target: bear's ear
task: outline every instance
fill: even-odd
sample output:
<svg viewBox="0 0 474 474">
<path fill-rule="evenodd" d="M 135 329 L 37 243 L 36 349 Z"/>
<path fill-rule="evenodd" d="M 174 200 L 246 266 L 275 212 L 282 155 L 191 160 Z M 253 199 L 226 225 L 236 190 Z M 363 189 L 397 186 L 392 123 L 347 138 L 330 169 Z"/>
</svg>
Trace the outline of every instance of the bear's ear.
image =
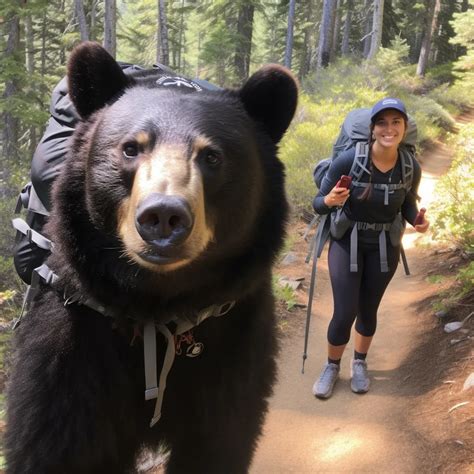
<svg viewBox="0 0 474 474">
<path fill-rule="evenodd" d="M 297 81 L 288 69 L 276 64 L 270 64 L 262 68 L 252 75 L 242 88 L 239 93 L 241 99 L 247 112 L 253 119 L 262 124 L 265 129 L 275 143 L 279 142 L 289 125 L 295 112 L 297 103 L 298 89 Z"/>
<path fill-rule="evenodd" d="M 76 47 L 71 54 L 68 64 L 68 82 L 69 94 L 79 114 L 82 118 L 86 118 L 94 112 L 102 107 L 111 99 L 123 91 L 128 84 L 128 80 L 118 64 L 113 58 L 102 46 L 97 43 L 91 42 L 83 42 Z"/>
</svg>

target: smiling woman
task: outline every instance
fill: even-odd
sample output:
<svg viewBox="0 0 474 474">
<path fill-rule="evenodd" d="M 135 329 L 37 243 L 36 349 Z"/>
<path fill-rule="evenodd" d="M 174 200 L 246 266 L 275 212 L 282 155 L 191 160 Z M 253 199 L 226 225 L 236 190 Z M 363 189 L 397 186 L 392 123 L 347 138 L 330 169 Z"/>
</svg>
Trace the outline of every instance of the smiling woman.
<svg viewBox="0 0 474 474">
<path fill-rule="evenodd" d="M 388 164 L 393 165 L 397 159 L 398 151 L 398 146 L 401 142 L 407 128 L 407 116 L 398 111 L 389 109 L 378 114 L 371 127 L 374 143 L 372 150 L 372 160 L 376 162 L 377 167 L 383 172 L 388 171 L 382 167 L 378 164 L 384 164 L 384 158 L 391 160 Z M 387 169 L 393 168 L 391 166 Z"/>
<path fill-rule="evenodd" d="M 351 390 L 356 393 L 364 393 L 368 391 L 370 383 L 367 370 L 366 357 L 376 330 L 378 308 L 385 291 L 395 272 L 399 260 L 401 237 L 404 231 L 404 222 L 408 221 L 419 232 L 426 232 L 430 224 L 425 217 L 420 224 L 415 223 L 417 212 L 416 198 L 421 172 L 418 162 L 399 149 L 407 131 L 408 117 L 404 104 L 399 99 L 385 98 L 374 105 L 370 113 L 370 132 L 367 167 L 361 177 L 347 188 L 339 186 L 341 175 L 350 175 L 356 155 L 355 147 L 343 152 L 337 160 L 333 160 L 313 204 L 316 212 L 320 214 L 328 214 L 334 211 L 331 226 L 331 241 L 328 258 L 334 302 L 334 313 L 328 329 L 328 361 L 313 388 L 313 394 L 319 398 L 329 398 L 339 374 L 339 366 L 354 323 L 356 332 L 354 357 L 351 368 Z M 413 174 L 411 184 L 405 177 L 409 173 Z"/>
</svg>

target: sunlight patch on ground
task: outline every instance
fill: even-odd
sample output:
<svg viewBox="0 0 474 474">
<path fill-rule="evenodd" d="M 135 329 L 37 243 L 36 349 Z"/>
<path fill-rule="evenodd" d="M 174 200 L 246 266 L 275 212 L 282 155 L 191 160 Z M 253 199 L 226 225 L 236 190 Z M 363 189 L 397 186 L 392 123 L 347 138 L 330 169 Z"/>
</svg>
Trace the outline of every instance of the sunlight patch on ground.
<svg viewBox="0 0 474 474">
<path fill-rule="evenodd" d="M 322 450 L 319 445 L 313 452 L 315 453 L 315 458 L 322 462 L 328 462 L 335 461 L 343 457 L 349 456 L 353 455 L 357 448 L 361 447 L 364 441 L 357 435 L 353 433 L 349 433 L 345 432 L 336 434 L 326 439 L 325 445 Z M 321 443 L 318 439 L 318 445 Z"/>
<path fill-rule="evenodd" d="M 422 177 L 418 191 L 418 193 L 422 199 L 418 204 L 422 207 L 427 207 L 433 201 L 435 197 L 434 193 L 437 181 L 438 181 L 438 177 L 432 174 L 427 172 L 423 172 Z"/>
<path fill-rule="evenodd" d="M 258 463 L 260 456 L 250 472 L 257 474 L 266 474 L 270 472 L 275 474 L 295 472 L 293 461 L 295 457 L 299 459 L 299 473 L 328 472 L 364 472 L 368 469 L 376 473 L 382 458 L 387 469 L 395 468 L 400 461 L 397 448 L 393 446 L 394 439 L 390 424 L 386 422 L 385 415 L 377 410 L 371 411 L 371 419 L 367 420 L 367 406 L 363 399 L 356 400 L 355 412 L 350 417 L 346 411 L 347 403 L 341 399 L 342 406 L 334 412 L 335 405 L 315 400 L 314 413 L 302 412 L 285 408 L 273 410 L 267 422 L 266 429 L 277 435 L 272 438 L 271 457 L 263 455 L 266 470 L 262 470 Z M 383 397 L 384 409 L 390 409 L 391 400 Z"/>
</svg>

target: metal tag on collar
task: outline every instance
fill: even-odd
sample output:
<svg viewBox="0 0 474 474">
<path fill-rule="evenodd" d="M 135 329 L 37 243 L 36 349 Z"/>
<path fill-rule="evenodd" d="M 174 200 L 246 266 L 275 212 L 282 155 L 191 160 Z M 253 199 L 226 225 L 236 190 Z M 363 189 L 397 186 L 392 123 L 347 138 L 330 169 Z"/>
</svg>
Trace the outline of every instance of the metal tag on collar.
<svg viewBox="0 0 474 474">
<path fill-rule="evenodd" d="M 213 313 L 215 317 L 219 317 L 224 315 L 228 313 L 235 305 L 235 301 L 229 301 L 231 302 L 226 302 L 223 304 L 217 307 L 217 312 Z"/>
<path fill-rule="evenodd" d="M 64 307 L 66 307 L 69 305 L 76 303 L 81 303 L 81 294 L 79 293 L 75 293 L 67 297 L 66 292 L 65 290 L 63 296 L 64 300 Z"/>
<path fill-rule="evenodd" d="M 186 350 L 186 356 L 190 358 L 194 358 L 200 356 L 204 349 L 204 347 L 203 343 L 199 342 L 193 342 Z"/>
</svg>

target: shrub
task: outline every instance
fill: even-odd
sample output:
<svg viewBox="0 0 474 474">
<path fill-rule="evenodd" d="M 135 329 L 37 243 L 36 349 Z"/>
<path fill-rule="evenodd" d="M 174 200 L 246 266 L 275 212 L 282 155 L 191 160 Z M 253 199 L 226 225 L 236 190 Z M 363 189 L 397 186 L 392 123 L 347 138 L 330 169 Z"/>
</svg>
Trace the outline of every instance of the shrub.
<svg viewBox="0 0 474 474">
<path fill-rule="evenodd" d="M 454 243 L 468 252 L 474 254 L 474 219 L 472 210 L 474 209 L 474 196 L 472 191 L 474 187 L 474 124 L 468 124 L 461 127 L 459 135 L 451 138 L 450 143 L 455 149 L 455 157 L 449 172 L 438 181 L 436 192 L 437 198 L 433 204 L 431 210 L 435 221 L 433 227 L 434 238 Z"/>
</svg>

